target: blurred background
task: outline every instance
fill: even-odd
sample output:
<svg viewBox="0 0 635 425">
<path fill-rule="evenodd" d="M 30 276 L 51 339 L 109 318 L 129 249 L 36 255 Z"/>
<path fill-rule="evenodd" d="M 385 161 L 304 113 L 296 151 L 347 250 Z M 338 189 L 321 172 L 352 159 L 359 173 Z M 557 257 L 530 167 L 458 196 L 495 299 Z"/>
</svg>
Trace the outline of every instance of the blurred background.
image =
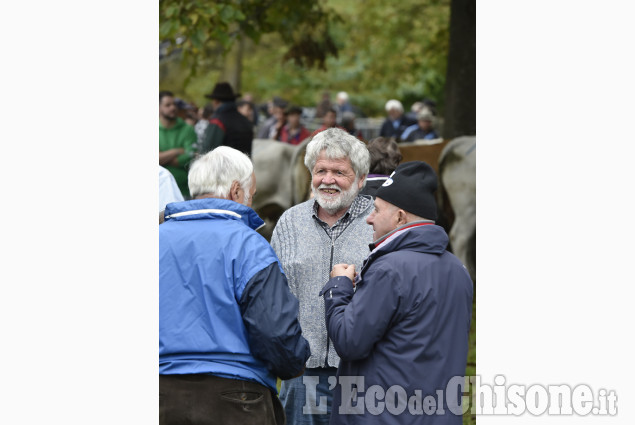
<svg viewBox="0 0 635 425">
<path fill-rule="evenodd" d="M 173 91 L 176 96 L 201 109 L 206 103 L 205 95 L 219 81 L 229 81 L 237 92 L 247 94 L 266 118 L 266 103 L 276 96 L 303 107 L 303 122 L 311 129 L 317 105 L 327 96 L 335 104 L 337 92 L 345 91 L 357 113 L 356 125 L 361 129 L 379 127 L 385 115 L 384 106 L 388 99 L 399 99 L 408 113 L 415 102 L 427 101 L 435 106 L 443 138 L 475 134 L 475 0 L 404 0 L 397 2 L 374 0 L 327 1 L 311 0 L 189 0 L 160 0 L 160 89 Z"/>
</svg>

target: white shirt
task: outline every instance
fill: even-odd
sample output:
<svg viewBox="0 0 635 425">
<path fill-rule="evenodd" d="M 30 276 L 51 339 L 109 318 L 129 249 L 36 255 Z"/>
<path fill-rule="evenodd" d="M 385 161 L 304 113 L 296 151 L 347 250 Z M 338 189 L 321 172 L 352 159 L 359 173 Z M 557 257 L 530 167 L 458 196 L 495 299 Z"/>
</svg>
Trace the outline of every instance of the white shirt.
<svg viewBox="0 0 635 425">
<path fill-rule="evenodd" d="M 159 212 L 163 211 L 168 203 L 174 202 L 185 201 L 172 174 L 165 168 L 159 165 Z"/>
</svg>

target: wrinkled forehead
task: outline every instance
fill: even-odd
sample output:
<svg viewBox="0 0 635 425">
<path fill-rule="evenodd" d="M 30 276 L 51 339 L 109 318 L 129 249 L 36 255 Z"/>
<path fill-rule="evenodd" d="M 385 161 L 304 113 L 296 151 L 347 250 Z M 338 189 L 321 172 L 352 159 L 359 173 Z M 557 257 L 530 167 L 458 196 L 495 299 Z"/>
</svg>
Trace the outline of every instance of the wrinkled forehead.
<svg viewBox="0 0 635 425">
<path fill-rule="evenodd" d="M 318 166 L 328 168 L 344 168 L 352 170 L 352 164 L 348 156 L 347 156 L 342 152 L 330 151 L 325 149 L 320 152 L 317 158 L 316 163 L 314 168 Z"/>
</svg>

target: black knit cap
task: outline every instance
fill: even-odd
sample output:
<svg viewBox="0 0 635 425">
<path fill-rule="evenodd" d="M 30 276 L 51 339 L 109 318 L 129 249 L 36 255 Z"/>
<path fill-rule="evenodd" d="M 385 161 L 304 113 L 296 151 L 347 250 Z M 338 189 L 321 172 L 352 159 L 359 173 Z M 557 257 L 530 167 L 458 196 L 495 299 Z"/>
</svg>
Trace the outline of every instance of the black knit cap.
<svg viewBox="0 0 635 425">
<path fill-rule="evenodd" d="M 420 161 L 411 161 L 400 164 L 386 181 L 376 192 L 376 196 L 406 211 L 422 218 L 433 220 L 437 220 L 437 209 L 434 192 L 437 190 L 437 177 L 434 171 L 427 163 Z"/>
</svg>

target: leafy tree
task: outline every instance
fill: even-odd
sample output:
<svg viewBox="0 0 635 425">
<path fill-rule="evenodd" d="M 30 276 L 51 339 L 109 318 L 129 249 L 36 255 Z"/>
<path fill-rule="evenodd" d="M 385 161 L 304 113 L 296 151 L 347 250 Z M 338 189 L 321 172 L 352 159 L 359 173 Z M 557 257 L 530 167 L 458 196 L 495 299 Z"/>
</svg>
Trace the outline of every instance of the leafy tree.
<svg viewBox="0 0 635 425">
<path fill-rule="evenodd" d="M 327 56 L 338 54 L 329 30 L 329 25 L 339 17 L 319 0 L 159 0 L 160 20 L 159 34 L 162 41 L 170 41 L 172 48 L 179 48 L 183 53 L 184 61 L 193 56 L 218 51 L 219 45 L 223 52 L 229 51 L 237 40 L 246 36 L 257 43 L 263 34 L 274 32 L 279 33 L 287 47 L 284 59 L 291 59 L 301 66 L 312 67 L 323 67 Z M 199 62 L 195 61 L 191 64 L 196 68 Z"/>
<path fill-rule="evenodd" d="M 450 32 L 451 31 L 447 73 L 447 82 L 445 90 L 446 102 L 444 133 L 444 138 L 452 138 L 464 135 L 476 135 L 476 129 L 476 29 L 476 0 L 452 0 Z"/>
<path fill-rule="evenodd" d="M 397 2 L 386 2 L 382 0 L 359 0 L 337 1 L 268 0 L 222 1 L 214 3 L 214 14 L 202 7 L 206 17 L 188 17 L 192 11 L 176 0 L 161 0 L 161 38 L 171 39 L 173 48 L 182 48 L 183 63 L 179 64 L 162 61 L 161 86 L 177 91 L 181 90 L 188 99 L 205 102 L 203 95 L 220 79 L 231 81 L 231 74 L 243 75 L 236 88 L 254 93 L 263 101 L 277 95 L 304 106 L 316 105 L 323 90 L 348 92 L 353 103 L 359 105 L 368 116 L 384 116 L 383 106 L 389 98 L 398 98 L 407 109 L 414 101 L 427 97 L 437 101 L 442 113 L 449 37 L 450 0 L 401 0 Z M 208 3 L 204 0 L 193 0 L 193 4 Z M 190 41 L 191 34 L 199 34 Z M 170 16 L 165 16 L 170 5 Z M 234 11 L 219 12 L 228 8 Z"/>
</svg>

